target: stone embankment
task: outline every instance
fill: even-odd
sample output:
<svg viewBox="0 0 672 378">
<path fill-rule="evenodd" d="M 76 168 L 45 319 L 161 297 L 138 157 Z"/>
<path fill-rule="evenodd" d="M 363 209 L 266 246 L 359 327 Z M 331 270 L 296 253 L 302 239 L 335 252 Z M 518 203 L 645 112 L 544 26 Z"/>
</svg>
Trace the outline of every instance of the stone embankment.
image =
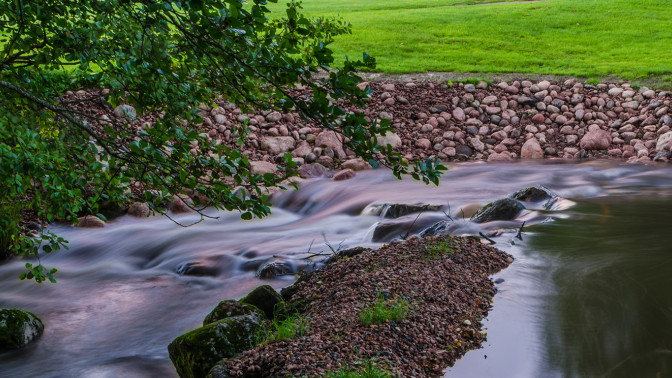
<svg viewBox="0 0 672 378">
<path fill-rule="evenodd" d="M 668 161 L 672 144 L 670 105 L 672 97 L 669 93 L 645 88 L 635 88 L 628 85 L 603 84 L 591 85 L 568 80 L 562 83 L 518 81 L 493 85 L 481 82 L 476 85 L 423 82 L 396 83 L 386 82 L 361 83 L 362 87 L 370 85 L 373 90 L 369 105 L 362 111 L 369 120 L 389 119 L 396 132 L 379 138 L 379 144 L 390 144 L 409 160 L 435 156 L 445 161 L 462 160 L 506 161 L 519 159 L 609 157 L 631 162 L 645 163 L 655 160 Z M 252 131 L 244 147 L 257 169 L 264 172 L 274 170 L 278 155 L 289 152 L 301 163 L 318 163 L 329 169 L 338 168 L 357 170 L 365 168 L 366 164 L 355 159 L 354 153 L 343 146 L 341 137 L 332 131 L 325 131 L 301 119 L 295 114 L 282 114 L 278 112 L 243 114 L 233 104 L 222 104 L 216 109 L 204 109 L 205 120 L 202 125 L 211 137 L 221 139 L 223 143 L 232 143 L 232 127 L 247 120 Z"/>
</svg>

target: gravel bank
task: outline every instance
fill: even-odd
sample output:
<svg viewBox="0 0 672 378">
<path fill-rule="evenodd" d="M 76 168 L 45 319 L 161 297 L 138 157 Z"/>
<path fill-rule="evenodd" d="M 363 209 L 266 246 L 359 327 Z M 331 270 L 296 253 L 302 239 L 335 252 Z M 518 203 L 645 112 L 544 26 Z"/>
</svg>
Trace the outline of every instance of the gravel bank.
<svg viewBox="0 0 672 378">
<path fill-rule="evenodd" d="M 300 280 L 292 288 L 289 302 L 304 305 L 303 317 L 309 321 L 309 330 L 304 336 L 267 345 L 261 345 L 231 361 L 223 361 L 230 375 L 250 377 L 301 376 L 321 376 L 327 372 L 371 358 L 400 376 L 433 377 L 441 376 L 444 369 L 469 350 L 479 347 L 485 336 L 480 329 L 480 320 L 486 315 L 496 290 L 488 276 L 506 267 L 512 260 L 508 254 L 469 238 L 434 238 L 420 239 L 416 237 L 404 242 L 395 242 L 376 251 L 366 252 L 351 258 L 343 258 Z M 362 310 L 372 306 L 380 297 L 391 304 L 404 299 L 410 309 L 405 319 L 370 325 L 363 324 L 360 318 Z"/>
</svg>

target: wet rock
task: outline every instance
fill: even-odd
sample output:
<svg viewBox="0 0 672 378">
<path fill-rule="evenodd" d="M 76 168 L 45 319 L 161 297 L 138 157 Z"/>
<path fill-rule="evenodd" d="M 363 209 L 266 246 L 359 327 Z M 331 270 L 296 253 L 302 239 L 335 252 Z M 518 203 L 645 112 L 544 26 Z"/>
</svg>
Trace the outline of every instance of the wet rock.
<svg viewBox="0 0 672 378">
<path fill-rule="evenodd" d="M 31 312 L 19 309 L 0 309 L 0 353 L 20 348 L 40 337 L 44 329 L 44 325 L 41 319 Z"/>
<path fill-rule="evenodd" d="M 512 198 L 504 198 L 493 201 L 485 206 L 470 218 L 474 223 L 482 223 L 499 220 L 514 220 L 526 207 L 521 202 Z"/>
<path fill-rule="evenodd" d="M 88 215 L 83 217 L 78 218 L 78 226 L 81 228 L 101 228 L 105 226 L 105 222 L 96 216 L 92 215 Z"/>
<path fill-rule="evenodd" d="M 509 197 L 519 201 L 526 202 L 538 202 L 545 201 L 558 196 L 546 188 L 539 185 L 525 188 L 515 192 Z"/>
<path fill-rule="evenodd" d="M 241 303 L 235 300 L 225 300 L 219 302 L 215 308 L 206 316 L 203 322 L 203 326 L 220 321 L 227 318 L 244 315 L 251 315 L 255 314 L 262 318 L 266 315 L 259 309 L 253 305 Z"/>
<path fill-rule="evenodd" d="M 190 205 L 192 201 L 189 197 L 183 196 L 174 196 L 168 205 L 168 209 L 172 212 L 176 214 L 187 213 L 191 211 Z"/>
<path fill-rule="evenodd" d="M 511 155 L 507 152 L 499 152 L 501 153 L 494 152 L 496 153 L 491 153 L 488 157 L 487 161 L 490 162 L 505 162 L 512 161 Z"/>
<path fill-rule="evenodd" d="M 257 314 L 251 314 L 227 318 L 191 331 L 173 340 L 168 347 L 169 354 L 175 368 L 181 378 L 196 378 L 205 376 L 215 364 L 224 358 L 229 358 L 254 346 L 256 332 L 263 331 L 263 318 Z"/>
<path fill-rule="evenodd" d="M 415 204 L 393 203 L 380 203 L 370 205 L 365 208 L 362 213 L 365 215 L 381 216 L 385 218 L 392 219 L 398 218 L 415 213 L 435 211 L 441 211 L 444 205 L 416 203 Z"/>
<path fill-rule="evenodd" d="M 351 159 L 344 162 L 341 166 L 342 168 L 346 169 L 350 169 L 354 171 L 362 171 L 371 168 L 371 165 L 360 158 L 355 158 L 357 159 Z"/>
<path fill-rule="evenodd" d="M 341 171 L 336 173 L 332 178 L 333 181 L 342 181 L 351 179 L 355 177 L 355 172 L 351 169 L 345 169 Z"/>
<path fill-rule="evenodd" d="M 220 273 L 220 268 L 218 265 L 206 262 L 196 261 L 194 262 L 189 262 L 179 265 L 176 269 L 176 273 L 180 275 L 187 276 L 195 276 L 202 277 L 204 276 L 215 277 Z"/>
<path fill-rule="evenodd" d="M 150 214 L 150 210 L 148 204 L 143 202 L 134 202 L 128 209 L 127 214 L 131 216 L 141 218 L 145 218 L 149 216 Z"/>
<path fill-rule="evenodd" d="M 272 279 L 279 276 L 288 275 L 294 275 L 297 271 L 296 266 L 286 261 L 274 261 L 265 265 L 260 268 L 257 275 L 262 279 Z"/>
<path fill-rule="evenodd" d="M 552 209 L 562 198 L 550 190 L 540 185 L 535 186 L 522 189 L 510 195 L 509 197 L 522 202 L 535 203 L 543 203 L 542 208 L 548 210 Z"/>
<path fill-rule="evenodd" d="M 436 223 L 442 220 L 445 220 L 445 216 L 411 216 L 380 222 L 376 225 L 372 235 L 372 242 L 389 242 L 396 239 L 402 239 L 414 234 L 416 234 Z"/>
<path fill-rule="evenodd" d="M 284 300 L 282 298 L 275 289 L 269 285 L 261 285 L 252 290 L 252 291 L 240 300 L 240 302 L 252 305 L 262 310 L 269 319 L 273 319 L 275 306 Z"/>
</svg>

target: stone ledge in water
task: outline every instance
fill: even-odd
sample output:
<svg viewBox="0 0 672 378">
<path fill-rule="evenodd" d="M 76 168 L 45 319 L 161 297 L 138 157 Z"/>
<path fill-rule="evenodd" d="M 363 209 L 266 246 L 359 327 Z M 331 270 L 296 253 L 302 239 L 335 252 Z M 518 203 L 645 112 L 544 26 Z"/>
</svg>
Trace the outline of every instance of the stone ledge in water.
<svg viewBox="0 0 672 378">
<path fill-rule="evenodd" d="M 230 358 L 255 346 L 254 335 L 263 330 L 263 317 L 259 314 L 255 314 L 230 317 L 191 331 L 175 339 L 168 347 L 170 358 L 180 377 L 185 378 L 205 377 L 215 364 L 224 358 Z"/>
<path fill-rule="evenodd" d="M 20 348 L 26 345 L 40 336 L 44 329 L 44 325 L 40 318 L 30 312 L 19 309 L 0 309 L 0 353 Z"/>
</svg>

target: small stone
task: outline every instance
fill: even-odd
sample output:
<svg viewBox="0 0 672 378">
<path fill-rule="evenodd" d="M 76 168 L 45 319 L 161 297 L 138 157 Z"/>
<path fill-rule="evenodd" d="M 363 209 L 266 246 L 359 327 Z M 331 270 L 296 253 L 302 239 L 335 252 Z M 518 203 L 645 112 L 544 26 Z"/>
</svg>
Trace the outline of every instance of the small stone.
<svg viewBox="0 0 672 378">
<path fill-rule="evenodd" d="M 608 149 L 612 141 L 612 138 L 609 132 L 604 130 L 598 129 L 590 131 L 584 135 L 580 142 L 580 148 L 587 150 L 604 150 Z"/>
<path fill-rule="evenodd" d="M 452 114 L 454 118 L 458 121 L 463 122 L 465 119 L 465 113 L 463 109 L 458 107 L 454 109 L 453 108 Z"/>
<path fill-rule="evenodd" d="M 521 149 L 521 159 L 540 159 L 544 157 L 544 153 L 539 143 L 536 138 L 529 138 L 523 145 Z"/>
<path fill-rule="evenodd" d="M 278 121 L 282 120 L 282 114 L 277 111 L 272 111 L 274 112 L 269 113 L 265 118 L 266 121 L 275 123 L 276 122 L 280 122 Z"/>
<path fill-rule="evenodd" d="M 264 161 L 250 161 L 251 170 L 252 174 L 258 174 L 262 176 L 268 173 L 272 174 L 276 173 L 278 169 L 276 164 Z"/>
<path fill-rule="evenodd" d="M 422 149 L 430 149 L 432 145 L 430 140 L 429 140 L 425 138 L 420 138 L 422 139 L 418 139 L 415 143 L 415 146 Z"/>
<path fill-rule="evenodd" d="M 78 226 L 81 228 L 101 228 L 105 226 L 105 222 L 96 216 L 92 215 L 88 215 L 83 217 L 78 218 Z"/>
<path fill-rule="evenodd" d="M 148 204 L 143 202 L 134 202 L 129 208 L 127 212 L 128 215 L 135 217 L 141 218 L 145 218 L 149 216 L 150 212 L 150 210 Z"/>
<path fill-rule="evenodd" d="M 355 176 L 355 172 L 351 169 L 345 169 L 333 175 L 333 181 L 342 181 L 351 179 Z"/>
<path fill-rule="evenodd" d="M 123 104 L 118 106 L 114 109 L 113 113 L 117 118 L 128 121 L 132 121 L 136 119 L 137 118 L 137 114 L 136 110 L 133 106 L 125 104 Z"/>
</svg>

